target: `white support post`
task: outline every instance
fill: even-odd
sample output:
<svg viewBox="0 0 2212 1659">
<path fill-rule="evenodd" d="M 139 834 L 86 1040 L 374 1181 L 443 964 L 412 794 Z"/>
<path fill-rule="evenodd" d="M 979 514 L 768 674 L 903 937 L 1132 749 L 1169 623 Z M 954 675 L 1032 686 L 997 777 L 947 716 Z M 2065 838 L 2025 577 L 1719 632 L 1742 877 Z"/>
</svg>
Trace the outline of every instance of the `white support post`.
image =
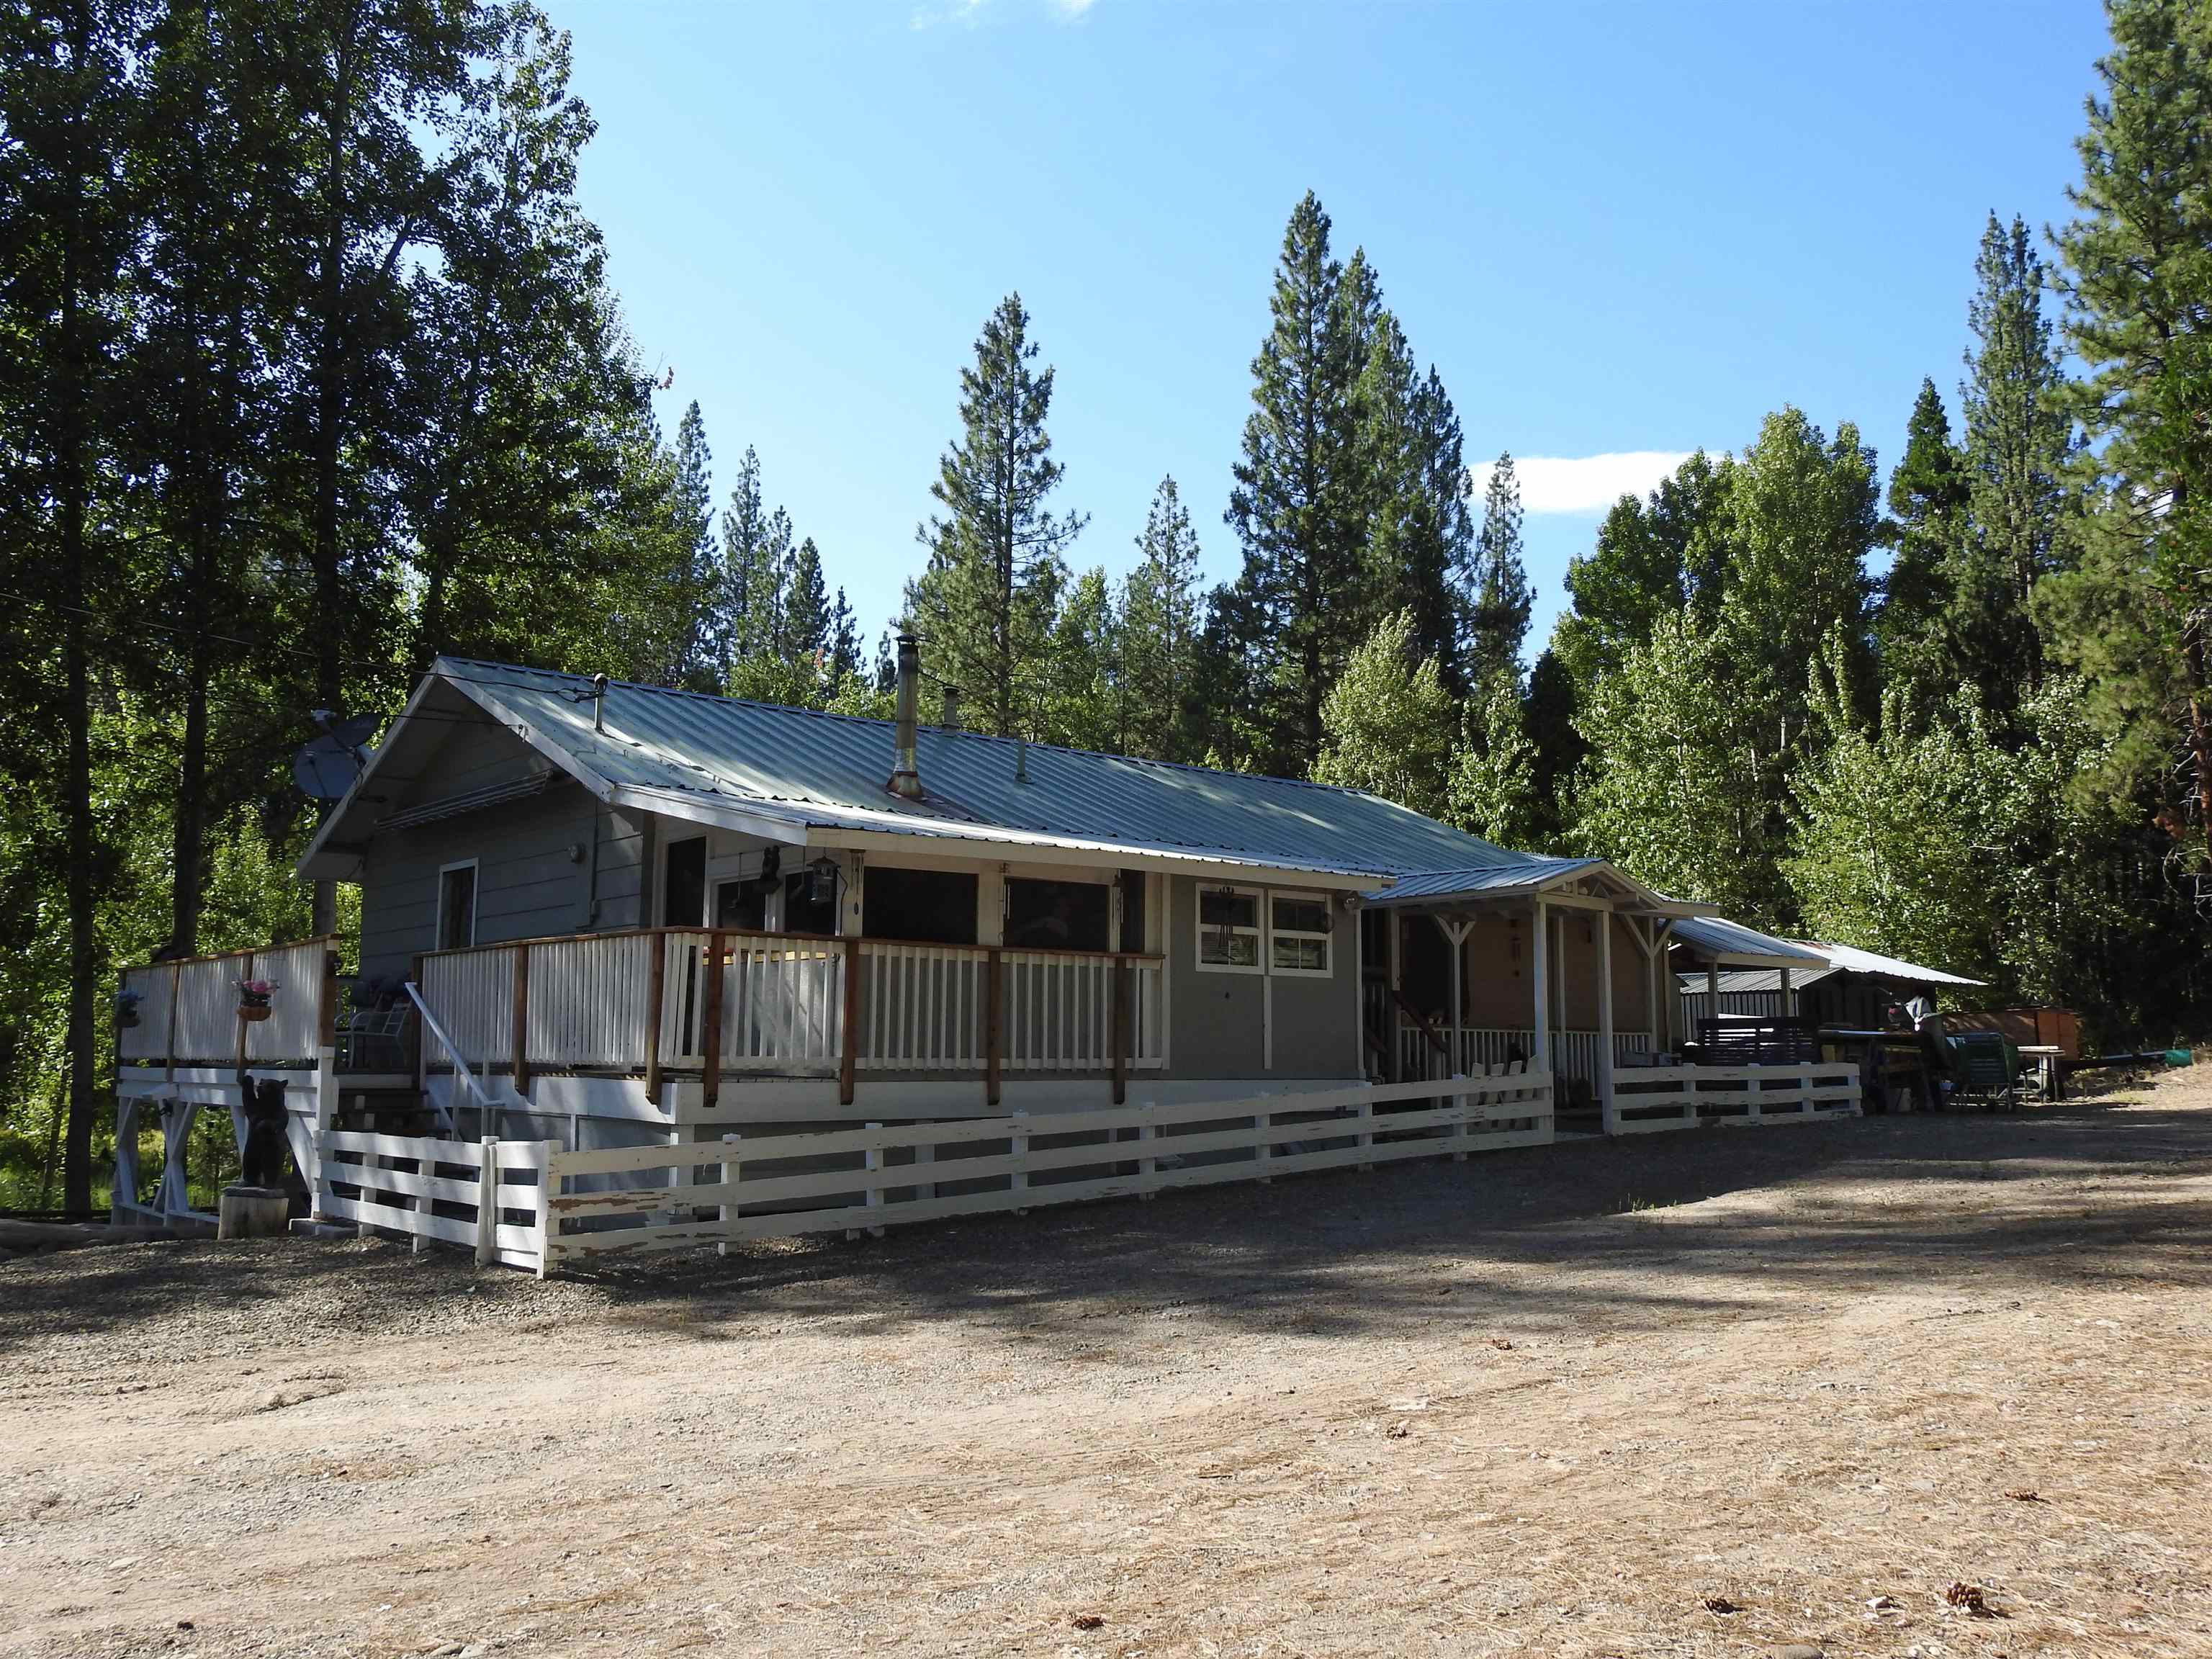
<svg viewBox="0 0 2212 1659">
<path fill-rule="evenodd" d="M 311 1191 L 311 1221 L 319 1223 L 325 1219 L 321 1206 L 325 1189 L 322 1177 L 322 1135 L 335 1128 L 339 1100 L 336 1068 L 336 1048 L 331 1045 L 319 1048 L 316 1079 L 316 1103 L 313 1132 L 308 1139 L 313 1168 L 301 1170 Z"/>
<path fill-rule="evenodd" d="M 1613 1087 L 1614 1053 L 1613 987 L 1612 968 L 1612 915 L 1608 910 L 1596 913 L 1599 1025 L 1595 1086 L 1600 1106 L 1603 1132 L 1608 1135 L 1617 1133 L 1618 1123 Z"/>
<path fill-rule="evenodd" d="M 1540 898 L 1534 902 L 1534 924 L 1531 930 L 1532 1060 L 1535 1070 L 1550 1074 L 1553 1071 L 1550 1035 L 1550 918 L 1547 906 Z"/>
<path fill-rule="evenodd" d="M 498 1138 L 493 1134 L 481 1138 L 475 1259 L 478 1266 L 490 1266 L 496 1259 L 496 1233 L 500 1213 Z"/>
<path fill-rule="evenodd" d="M 729 1132 L 720 1137 L 723 1153 L 719 1170 L 720 1180 L 726 1188 L 734 1188 L 741 1178 L 741 1168 L 737 1149 L 740 1138 L 738 1133 Z M 726 1229 L 738 1216 L 741 1205 L 726 1200 L 718 1207 L 718 1220 Z M 726 1239 L 716 1243 L 717 1256 L 726 1256 L 729 1252 L 729 1242 Z"/>
<path fill-rule="evenodd" d="M 933 1141 L 918 1141 L 913 1147 L 915 1165 L 933 1165 L 936 1160 L 936 1143 Z M 934 1182 L 916 1182 L 915 1192 L 918 1199 L 934 1199 L 938 1194 Z M 917 1127 L 925 1129 L 929 1126 L 925 1123 Z"/>
</svg>

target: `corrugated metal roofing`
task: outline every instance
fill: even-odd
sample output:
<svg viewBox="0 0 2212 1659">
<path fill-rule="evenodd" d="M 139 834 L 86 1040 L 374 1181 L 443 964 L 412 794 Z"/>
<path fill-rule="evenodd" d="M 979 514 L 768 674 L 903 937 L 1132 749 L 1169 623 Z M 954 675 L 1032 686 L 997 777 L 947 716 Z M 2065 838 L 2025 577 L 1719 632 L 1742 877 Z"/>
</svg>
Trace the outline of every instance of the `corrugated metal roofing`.
<svg viewBox="0 0 2212 1659">
<path fill-rule="evenodd" d="M 1382 896 L 1396 902 L 1511 891 L 1533 887 L 1583 870 L 1602 867 L 1603 860 L 1587 858 L 1563 858 L 1525 854 L 1514 864 L 1491 868 L 1457 868 L 1404 873 Z"/>
<path fill-rule="evenodd" d="M 1802 988 L 1841 971 L 1861 973 L 1874 977 L 1923 984 L 1979 987 L 1984 982 L 1829 941 L 1793 941 L 1800 950 L 1823 957 L 1826 964 L 1817 969 L 1793 970 L 1792 987 Z M 1718 978 L 1721 992 L 1778 992 L 1780 985 L 1778 969 L 1743 969 L 1722 972 Z M 1680 975 L 1683 989 L 1704 992 L 1706 975 L 1698 971 Z"/>
<path fill-rule="evenodd" d="M 1826 960 L 1810 947 L 1773 937 L 1720 917 L 1693 917 L 1675 921 L 1672 932 L 1674 939 L 1709 956 L 1726 960 L 1747 958 L 1798 968 L 1818 969 L 1827 966 Z"/>
<path fill-rule="evenodd" d="M 1723 994 L 1736 994 L 1779 993 L 1779 969 L 1725 969 L 1718 975 L 1719 988 Z M 1839 971 L 1832 966 L 1816 969 L 1791 970 L 1793 989 L 1805 989 Z M 1679 987 L 1685 994 L 1705 994 L 1707 984 L 1707 975 L 1701 970 L 1678 974 Z"/>
<path fill-rule="evenodd" d="M 597 732 L 588 678 L 463 659 L 441 659 L 434 668 L 477 701 L 525 722 L 613 787 L 692 796 L 702 803 L 764 804 L 807 823 L 927 835 L 1009 834 L 1133 851 L 1161 850 L 1270 866 L 1350 873 L 1453 872 L 1459 889 L 1478 876 L 1514 884 L 1544 879 L 1578 863 L 1511 852 L 1370 794 L 1295 780 L 1255 776 L 926 727 L 918 735 L 918 769 L 927 798 L 908 802 L 887 790 L 895 742 L 892 723 L 634 684 L 610 682 Z"/>
</svg>

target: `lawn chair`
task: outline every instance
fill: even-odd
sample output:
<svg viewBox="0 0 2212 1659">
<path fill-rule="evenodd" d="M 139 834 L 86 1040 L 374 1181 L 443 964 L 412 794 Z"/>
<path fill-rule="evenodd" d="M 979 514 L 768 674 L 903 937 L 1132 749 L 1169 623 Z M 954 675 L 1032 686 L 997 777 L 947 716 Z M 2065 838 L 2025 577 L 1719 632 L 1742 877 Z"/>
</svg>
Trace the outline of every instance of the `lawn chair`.
<svg viewBox="0 0 2212 1659">
<path fill-rule="evenodd" d="M 1991 1110 L 2017 1111 L 2020 1101 L 2022 1059 L 2016 1047 L 2000 1032 L 1978 1030 L 1956 1033 L 1950 1039 L 1954 1070 L 1954 1100 L 1979 1100 Z"/>
</svg>

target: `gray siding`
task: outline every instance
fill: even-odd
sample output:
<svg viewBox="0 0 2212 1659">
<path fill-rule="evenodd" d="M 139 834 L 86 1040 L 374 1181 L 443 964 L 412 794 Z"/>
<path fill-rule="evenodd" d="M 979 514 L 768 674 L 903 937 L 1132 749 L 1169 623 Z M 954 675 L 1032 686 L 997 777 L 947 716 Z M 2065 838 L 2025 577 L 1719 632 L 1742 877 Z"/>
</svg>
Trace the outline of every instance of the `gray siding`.
<svg viewBox="0 0 2212 1659">
<path fill-rule="evenodd" d="M 1356 927 L 1330 896 L 1334 917 L 1329 978 L 1200 970 L 1196 964 L 1196 908 L 1199 878 L 1178 875 L 1170 878 L 1166 951 L 1170 964 L 1172 1014 L 1170 1079 L 1223 1078 L 1346 1079 L 1360 1074 L 1355 1045 L 1359 1012 L 1356 961 Z M 1267 1065 L 1268 1030 L 1272 1029 L 1273 1064 Z M 1283 890 L 1304 890 L 1285 883 Z"/>
<path fill-rule="evenodd" d="M 405 974 L 415 955 L 434 949 L 439 871 L 443 865 L 477 859 L 477 941 L 482 943 L 639 925 L 646 844 L 641 816 L 603 808 L 581 787 L 561 775 L 541 795 L 412 829 L 378 832 L 371 836 L 362 869 L 362 972 L 374 976 Z M 545 764 L 521 740 L 503 730 L 456 726 L 404 798 L 388 804 L 386 811 L 523 776 Z M 592 904 L 592 843 L 597 842 L 596 917 Z"/>
</svg>

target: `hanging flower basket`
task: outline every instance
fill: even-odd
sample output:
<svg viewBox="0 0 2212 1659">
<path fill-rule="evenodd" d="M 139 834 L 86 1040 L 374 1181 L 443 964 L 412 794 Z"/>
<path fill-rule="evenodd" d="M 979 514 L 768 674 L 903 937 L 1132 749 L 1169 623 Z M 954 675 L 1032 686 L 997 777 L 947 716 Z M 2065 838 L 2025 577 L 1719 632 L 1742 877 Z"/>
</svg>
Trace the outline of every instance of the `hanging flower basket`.
<svg viewBox="0 0 2212 1659">
<path fill-rule="evenodd" d="M 249 1023 L 264 1021 L 270 1017 L 270 997 L 277 987 L 276 982 L 258 979 L 236 981 L 240 996 L 239 1018 Z"/>
</svg>

